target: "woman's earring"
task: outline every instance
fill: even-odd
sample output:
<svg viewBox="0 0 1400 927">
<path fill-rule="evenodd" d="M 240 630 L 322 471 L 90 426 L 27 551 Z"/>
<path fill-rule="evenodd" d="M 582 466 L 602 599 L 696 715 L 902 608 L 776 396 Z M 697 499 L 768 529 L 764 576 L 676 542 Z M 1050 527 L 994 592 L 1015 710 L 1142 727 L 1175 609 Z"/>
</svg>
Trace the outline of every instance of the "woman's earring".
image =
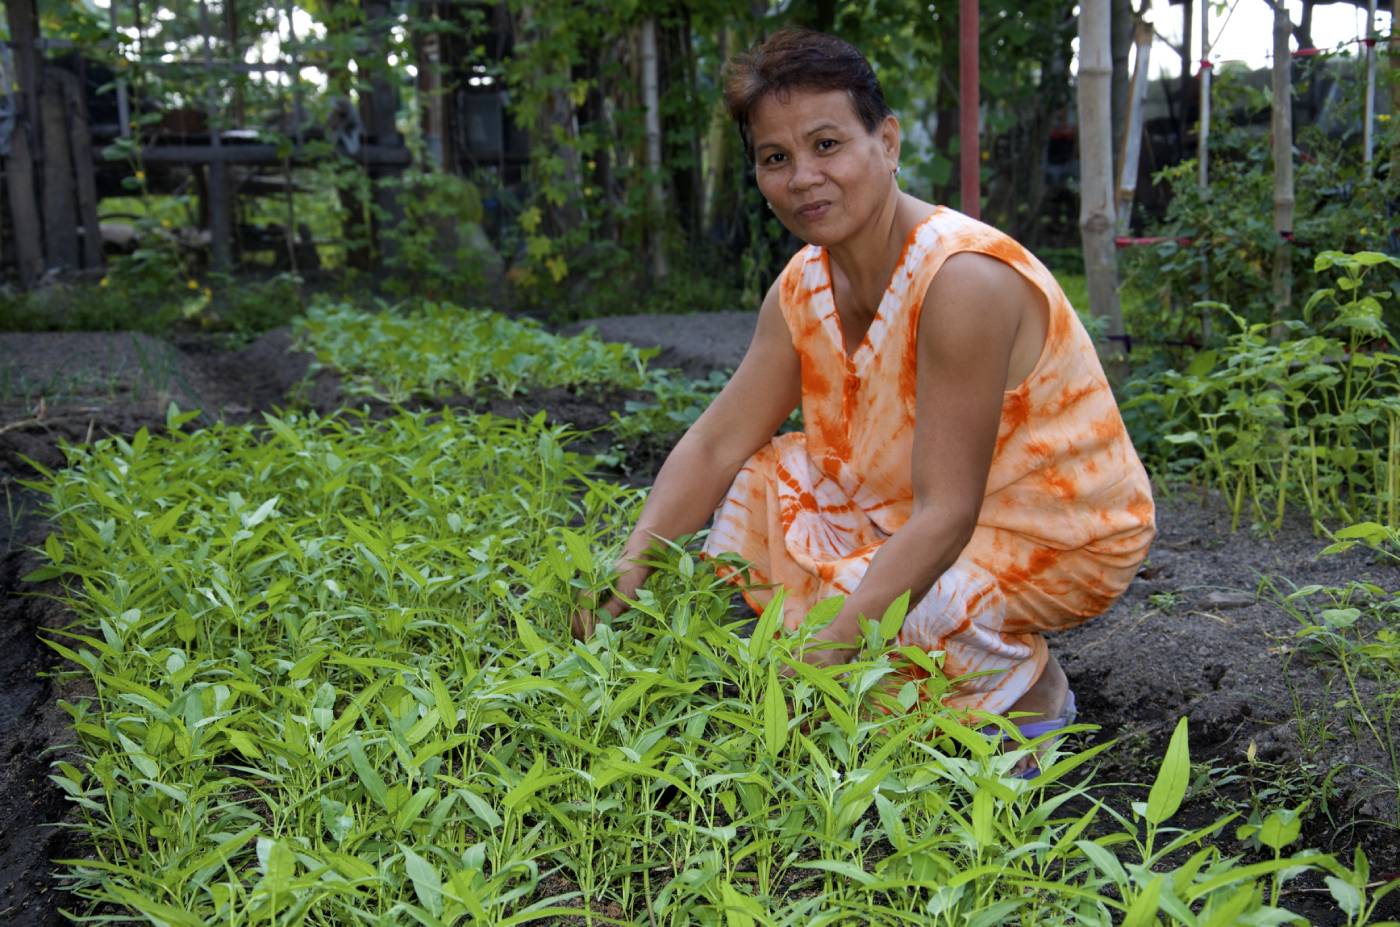
<svg viewBox="0 0 1400 927">
<path fill-rule="evenodd" d="M 900 165 L 896 165 L 892 170 L 892 174 L 897 176 L 901 171 Z"/>
<path fill-rule="evenodd" d="M 773 211 L 773 206 L 771 202 L 772 201 L 765 201 L 766 205 L 770 212 Z"/>
</svg>

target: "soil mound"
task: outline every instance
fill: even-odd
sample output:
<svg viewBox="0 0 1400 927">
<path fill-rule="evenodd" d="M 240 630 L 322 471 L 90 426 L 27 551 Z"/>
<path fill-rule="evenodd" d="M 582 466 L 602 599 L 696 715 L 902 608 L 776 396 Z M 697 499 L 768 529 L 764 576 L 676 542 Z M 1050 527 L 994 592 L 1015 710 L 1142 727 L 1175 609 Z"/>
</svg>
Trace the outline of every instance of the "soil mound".
<svg viewBox="0 0 1400 927">
<path fill-rule="evenodd" d="M 733 369 L 740 363 L 752 337 L 757 319 L 757 312 L 730 311 L 684 315 L 633 315 L 606 317 L 573 324 L 566 331 L 574 334 L 592 326 L 603 340 L 625 342 L 644 348 L 658 347 L 662 351 L 652 362 L 653 366 L 680 368 L 690 377 L 702 377 L 713 370 Z"/>
</svg>

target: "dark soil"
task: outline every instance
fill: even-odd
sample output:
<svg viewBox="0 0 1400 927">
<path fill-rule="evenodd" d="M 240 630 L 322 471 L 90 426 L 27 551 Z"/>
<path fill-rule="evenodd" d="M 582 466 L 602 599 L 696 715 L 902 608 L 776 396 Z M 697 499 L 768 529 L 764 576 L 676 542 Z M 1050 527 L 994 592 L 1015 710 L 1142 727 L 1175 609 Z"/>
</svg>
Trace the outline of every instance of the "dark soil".
<svg viewBox="0 0 1400 927">
<path fill-rule="evenodd" d="M 1342 585 L 1364 577 L 1391 591 L 1400 587 L 1400 571 L 1360 551 L 1318 559 L 1321 545 L 1305 524 L 1289 523 L 1272 538 L 1247 531 L 1229 533 L 1229 516 L 1218 502 L 1181 495 L 1159 497 L 1159 537 L 1138 580 L 1107 614 L 1050 640 L 1078 696 L 1081 720 L 1102 726 L 1095 738 L 1120 740 L 1096 776 L 1100 783 L 1150 783 L 1177 718 L 1190 718 L 1192 756 L 1200 773 L 1176 825 L 1201 826 L 1259 796 L 1271 808 L 1313 798 L 1302 844 L 1336 852 L 1349 862 L 1353 846 L 1366 849 L 1375 879 L 1400 875 L 1398 776 L 1373 736 L 1337 705 L 1346 691 L 1331 664 L 1299 649 L 1297 622 L 1264 583 Z M 46 675 L 57 661 L 35 634 L 67 622 L 55 587 L 21 582 L 40 562 L 30 551 L 48 533 L 38 494 L 19 483 L 35 474 L 28 460 L 50 469 L 65 464 L 60 445 L 163 427 L 168 403 L 204 411 L 203 421 L 244 422 L 279 407 L 329 412 L 345 403 L 382 416 L 391 410 L 383 404 L 342 397 L 339 380 L 327 371 L 308 377 L 310 356 L 290 351 L 290 334 L 279 329 L 236 351 L 221 350 L 215 339 L 188 336 L 173 343 L 133 334 L 0 334 L 0 630 L 0 883 L 0 924 L 62 924 L 60 892 L 50 859 L 82 854 L 60 826 L 68 805 L 47 778 L 50 761 L 72 741 L 56 686 Z M 753 319 L 669 316 L 593 322 L 606 336 L 664 348 L 658 360 L 697 375 L 738 365 Z M 458 396 L 444 403 L 460 409 L 515 416 L 539 411 L 584 432 L 580 451 L 610 450 L 610 414 L 638 395 L 622 391 L 545 390 L 504 398 L 497 395 Z M 1318 924 L 1343 922 L 1324 892 L 1309 883 L 1287 901 Z M 660 448 L 628 448 L 628 469 L 615 474 L 634 483 L 649 483 L 665 452 Z M 1125 785 L 1108 790 L 1122 809 L 1146 796 L 1144 788 Z M 1245 852 L 1234 840 L 1234 822 L 1221 833 L 1225 853 Z M 1363 680 L 1362 695 L 1374 699 L 1379 689 Z M 1252 742 L 1257 762 L 1246 759 Z"/>
</svg>

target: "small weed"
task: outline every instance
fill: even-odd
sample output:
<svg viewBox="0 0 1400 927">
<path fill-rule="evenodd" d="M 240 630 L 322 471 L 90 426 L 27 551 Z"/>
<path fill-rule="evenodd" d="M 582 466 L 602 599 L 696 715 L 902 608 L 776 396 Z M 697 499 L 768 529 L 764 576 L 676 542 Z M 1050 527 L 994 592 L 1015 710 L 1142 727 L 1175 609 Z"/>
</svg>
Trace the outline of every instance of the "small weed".
<svg viewBox="0 0 1400 927">
<path fill-rule="evenodd" d="M 1150 605 L 1164 611 L 1172 611 L 1184 604 L 1185 596 L 1177 591 L 1169 590 L 1149 594 L 1147 599 Z"/>
</svg>

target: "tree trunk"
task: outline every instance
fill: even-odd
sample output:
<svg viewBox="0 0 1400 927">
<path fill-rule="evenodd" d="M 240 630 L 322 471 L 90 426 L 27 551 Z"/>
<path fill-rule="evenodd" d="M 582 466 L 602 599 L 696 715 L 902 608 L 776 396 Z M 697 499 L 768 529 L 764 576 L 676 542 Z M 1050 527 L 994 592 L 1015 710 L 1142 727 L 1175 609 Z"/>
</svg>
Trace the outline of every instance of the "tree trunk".
<svg viewBox="0 0 1400 927">
<path fill-rule="evenodd" d="M 657 59 L 656 25 L 654 17 L 646 17 L 641 26 L 642 89 L 645 124 L 649 219 L 648 223 L 653 275 L 656 280 L 663 280 L 669 274 L 662 230 L 664 221 L 665 203 L 661 149 L 661 133 Z"/>
<path fill-rule="evenodd" d="M 980 36 L 978 0 L 959 0 L 959 134 L 961 211 L 973 218 L 980 218 Z"/>
<path fill-rule="evenodd" d="M 436 31 L 415 30 L 413 38 L 414 59 L 417 70 L 416 84 L 421 132 L 429 163 L 440 170 L 449 170 L 454 160 L 447 149 L 450 141 L 445 130 L 445 105 L 440 34 Z M 417 13 L 420 23 L 436 22 L 435 4 L 427 0 L 418 4 Z"/>
<path fill-rule="evenodd" d="M 1274 9 L 1272 89 L 1272 119 L 1274 187 L 1274 227 L 1277 233 L 1273 257 L 1272 280 L 1274 336 L 1279 339 L 1282 334 L 1282 322 L 1289 312 L 1292 300 L 1292 251 L 1291 242 L 1295 202 L 1293 167 L 1292 92 L 1290 38 L 1292 34 L 1292 25 L 1284 0 L 1272 0 Z"/>
<path fill-rule="evenodd" d="M 1082 0 L 1080 5 L 1078 95 L 1081 178 L 1081 206 L 1080 223 L 1091 312 L 1106 323 L 1108 337 L 1116 342 L 1109 353 L 1111 367 L 1120 367 L 1123 330 L 1121 309 L 1118 301 L 1114 236 L 1114 195 L 1112 184 L 1111 126 L 1110 121 L 1111 95 L 1110 0 Z"/>
<path fill-rule="evenodd" d="M 5 5 L 13 52 L 13 60 L 18 91 L 23 101 L 22 111 L 29 117 L 31 126 L 38 126 L 41 111 L 40 103 L 42 63 L 38 48 L 40 33 L 37 9 L 37 0 L 6 0 Z M 39 140 L 31 138 L 31 143 Z"/>
<path fill-rule="evenodd" d="M 42 167 L 42 196 L 44 247 L 48 267 L 63 270 L 76 270 L 80 265 L 77 235 L 77 205 L 66 109 L 61 85 L 54 79 L 44 80 L 39 102 L 43 158 Z"/>
</svg>

